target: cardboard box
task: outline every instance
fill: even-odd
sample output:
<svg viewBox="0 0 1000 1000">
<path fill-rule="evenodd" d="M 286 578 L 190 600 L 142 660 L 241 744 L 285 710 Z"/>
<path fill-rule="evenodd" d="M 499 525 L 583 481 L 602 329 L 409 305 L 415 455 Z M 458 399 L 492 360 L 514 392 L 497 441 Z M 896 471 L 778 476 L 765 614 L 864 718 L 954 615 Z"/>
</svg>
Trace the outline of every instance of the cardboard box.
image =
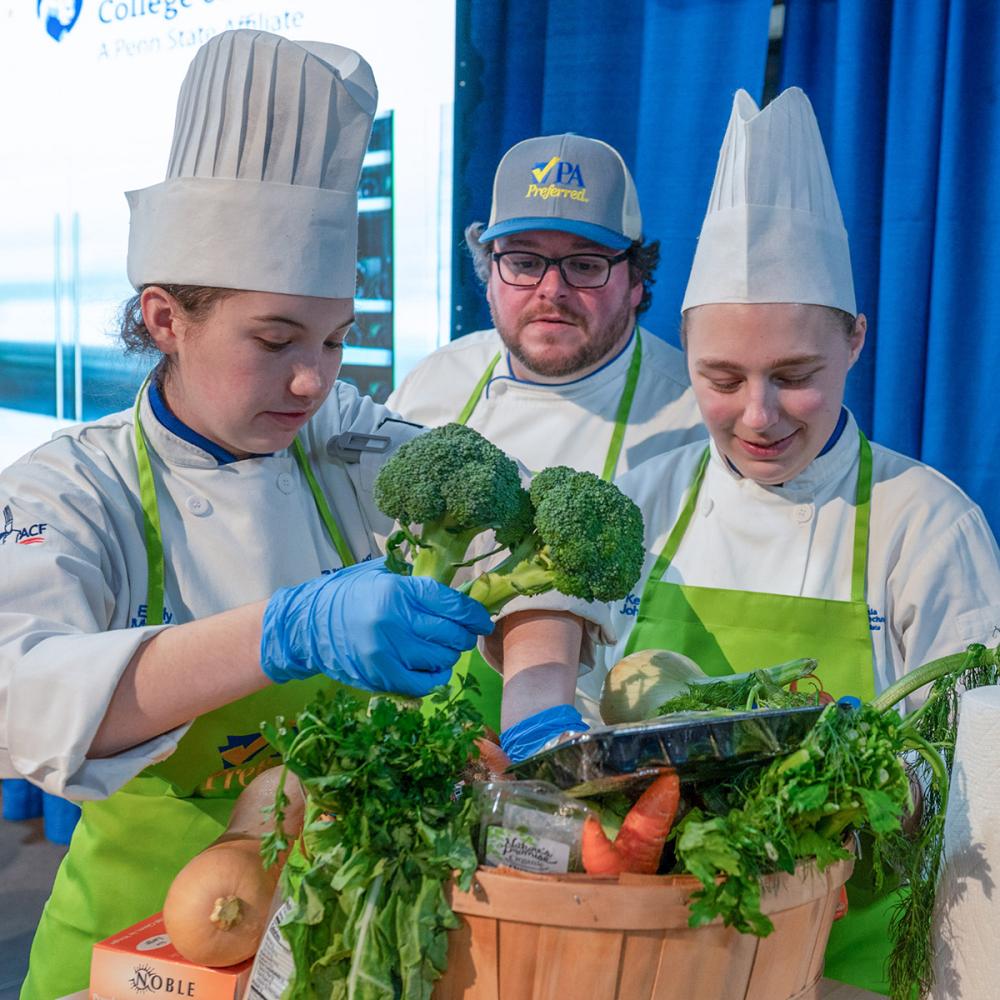
<svg viewBox="0 0 1000 1000">
<path fill-rule="evenodd" d="M 89 994 L 90 1000 L 171 1000 L 178 998 L 194 998 L 198 1000 L 239 1000 L 247 984 L 253 959 L 223 968 L 212 968 L 193 964 L 184 959 L 171 944 L 160 914 L 156 914 L 94 945 L 92 958 Z"/>
</svg>

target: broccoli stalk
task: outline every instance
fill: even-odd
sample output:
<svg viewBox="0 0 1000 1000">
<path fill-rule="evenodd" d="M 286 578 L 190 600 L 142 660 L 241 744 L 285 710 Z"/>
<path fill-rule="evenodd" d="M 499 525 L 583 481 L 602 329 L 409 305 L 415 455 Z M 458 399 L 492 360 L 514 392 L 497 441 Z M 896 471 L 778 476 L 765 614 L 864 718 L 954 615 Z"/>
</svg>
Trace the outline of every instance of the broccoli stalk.
<svg viewBox="0 0 1000 1000">
<path fill-rule="evenodd" d="M 499 449 L 472 429 L 458 424 L 449 424 L 409 441 L 384 465 L 374 483 L 374 498 L 380 510 L 403 526 L 388 539 L 388 564 L 394 571 L 429 577 L 450 585 L 459 567 L 465 564 L 470 543 L 483 531 L 494 530 L 502 537 L 523 519 L 527 500 L 517 465 Z M 412 556 L 412 564 L 407 561 L 402 551 L 407 542 Z"/>
<path fill-rule="evenodd" d="M 397 572 L 431 577 L 450 586 L 458 570 L 507 548 L 508 554 L 497 566 L 458 588 L 496 613 L 514 597 L 536 595 L 552 589 L 586 600 L 611 601 L 625 597 L 638 580 L 645 555 L 642 516 L 635 504 L 614 486 L 591 473 L 560 467 L 545 469 L 534 478 L 529 491 L 522 488 L 516 464 L 477 432 L 456 423 L 432 430 L 404 445 L 382 468 L 373 486 L 377 506 L 402 526 L 388 541 L 388 566 Z M 497 548 L 467 559 L 473 539 L 487 531 L 495 533 Z"/>
<path fill-rule="evenodd" d="M 626 597 L 639 578 L 645 554 L 643 520 L 637 506 L 616 487 L 593 474 L 559 466 L 542 470 L 533 480 L 529 493 L 534 512 L 533 528 L 511 543 L 508 557 L 461 589 L 495 613 L 516 596 L 531 596 L 553 589 L 584 600 L 611 601 Z"/>
</svg>

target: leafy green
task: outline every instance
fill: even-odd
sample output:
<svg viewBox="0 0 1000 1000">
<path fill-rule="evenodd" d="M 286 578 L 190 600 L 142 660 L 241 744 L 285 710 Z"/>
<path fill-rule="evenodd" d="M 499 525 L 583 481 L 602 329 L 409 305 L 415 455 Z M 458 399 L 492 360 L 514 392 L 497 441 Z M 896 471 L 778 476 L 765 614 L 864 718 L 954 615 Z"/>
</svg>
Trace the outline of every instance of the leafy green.
<svg viewBox="0 0 1000 1000">
<path fill-rule="evenodd" d="M 932 984 L 932 922 L 935 892 L 943 853 L 944 818 L 956 737 L 959 698 L 963 690 L 1000 683 L 1000 646 L 992 650 L 976 643 L 963 653 L 934 661 L 910 672 L 868 704 L 853 711 L 830 705 L 796 751 L 703 791 L 704 808 L 693 808 L 673 831 L 680 869 L 694 874 L 703 884 L 692 900 L 692 926 L 720 917 L 743 932 L 769 934 L 772 924 L 760 911 L 760 876 L 779 870 L 793 872 L 796 861 L 814 857 L 820 869 L 849 854 L 842 845 L 847 832 L 869 830 L 873 836 L 873 872 L 879 889 L 888 879 L 905 887 L 888 928 L 893 946 L 889 961 L 890 996 L 895 1000 L 913 1000 L 926 995 Z M 699 708 L 741 705 L 746 679 L 701 696 L 702 684 L 692 693 Z M 917 830 L 904 830 L 900 818 L 911 811 L 910 772 L 924 791 Z M 892 707 L 927 684 L 933 685 L 923 706 L 902 719 Z M 917 759 L 904 767 L 904 753 Z"/>
<path fill-rule="evenodd" d="M 889 931 L 893 946 L 889 961 L 889 978 L 892 997 L 900 1000 L 926 995 L 933 983 L 931 932 L 935 894 L 944 849 L 944 826 L 948 786 L 957 735 L 959 699 L 963 691 L 1000 683 L 1000 645 L 992 650 L 975 643 L 962 654 L 934 661 L 909 674 L 875 700 L 875 705 L 897 702 L 929 680 L 933 682 L 928 696 L 921 707 L 904 718 L 903 731 L 908 747 L 921 755 L 911 769 L 923 792 L 919 825 L 915 831 L 890 835 L 876 841 L 876 875 L 887 874 L 907 887 L 893 913 Z"/>
<path fill-rule="evenodd" d="M 307 805 L 301 857 L 283 872 L 283 889 L 293 908 L 281 926 L 293 953 L 296 972 L 285 997 L 289 1000 L 427 1000 L 445 967 L 448 929 L 459 925 L 444 896 L 444 885 L 454 874 L 459 887 L 468 889 L 477 864 L 472 834 L 477 818 L 474 797 L 455 795 L 455 781 L 482 730 L 482 720 L 468 702 L 464 687 L 449 695 L 445 688 L 430 695 L 436 711 L 423 715 L 418 704 L 387 696 L 373 697 L 367 707 L 345 689 L 317 697 L 300 715 L 295 729 L 280 719 L 263 731 L 304 785 Z M 280 800 L 275 809 L 278 830 L 264 845 L 265 856 L 275 857 L 284 841 Z"/>
<path fill-rule="evenodd" d="M 657 715 L 722 709 L 732 711 L 748 711 L 754 708 L 786 708 L 817 705 L 819 696 L 817 691 L 787 690 L 787 686 L 809 677 L 816 666 L 816 660 L 800 659 L 765 669 L 708 679 L 696 679 L 687 683 L 683 691 L 661 704 L 656 710 Z"/>
<path fill-rule="evenodd" d="M 733 790 L 739 804 L 722 815 L 709 816 L 697 808 L 688 813 L 675 830 L 676 849 L 683 869 L 698 877 L 703 886 L 693 897 L 691 923 L 694 927 L 719 917 L 742 932 L 768 934 L 773 926 L 760 909 L 760 876 L 777 870 L 793 872 L 799 859 L 815 858 L 820 869 L 851 854 L 842 846 L 846 829 L 867 824 L 877 831 L 897 830 L 901 816 L 911 804 L 908 778 L 897 756 L 902 742 L 896 712 L 881 713 L 866 706 L 854 711 L 829 704 L 796 751 L 749 772 Z"/>
</svg>

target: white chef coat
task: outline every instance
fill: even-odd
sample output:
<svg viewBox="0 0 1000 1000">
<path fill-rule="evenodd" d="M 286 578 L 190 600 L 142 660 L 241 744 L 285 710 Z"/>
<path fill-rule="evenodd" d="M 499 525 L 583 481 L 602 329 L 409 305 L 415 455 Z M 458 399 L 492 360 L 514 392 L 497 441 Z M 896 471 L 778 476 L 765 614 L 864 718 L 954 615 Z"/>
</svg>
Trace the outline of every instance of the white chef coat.
<svg viewBox="0 0 1000 1000">
<path fill-rule="evenodd" d="M 50 792 L 81 800 L 107 796 L 152 763 L 169 756 L 187 727 L 181 727 L 105 760 L 84 758 L 124 669 L 139 645 L 170 623 L 184 623 L 268 597 L 274 591 L 336 569 L 342 564 L 321 520 L 305 478 L 290 451 L 224 464 L 158 422 L 144 393 L 140 408 L 155 478 L 165 558 L 164 626 L 145 626 L 147 565 L 131 409 L 62 431 L 0 474 L 0 506 L 6 526 L 0 545 L 0 774 L 26 777 Z M 387 453 L 419 431 L 339 381 L 320 410 L 299 436 L 343 535 L 358 561 L 380 554 L 377 538 L 392 527 L 370 498 L 372 482 Z M 327 440 L 346 432 L 387 435 L 394 445 L 386 454 L 360 453 L 360 462 L 328 457 Z"/>
<path fill-rule="evenodd" d="M 961 651 L 971 642 L 995 643 L 1000 635 L 1000 551 L 982 512 L 958 487 L 932 468 L 873 443 L 873 477 L 866 595 L 874 656 L 875 688 L 879 692 L 908 671 L 935 658 Z M 802 474 L 783 486 L 763 486 L 736 473 L 713 446 L 695 513 L 663 580 L 690 585 L 849 601 L 859 448 L 857 424 L 851 416 L 832 450 L 814 460 Z M 615 642 L 597 650 L 595 669 L 579 678 L 578 705 L 587 720 L 596 723 L 601 689 L 607 670 L 623 656 L 645 583 L 677 519 L 704 445 L 694 444 L 656 458 L 622 476 L 616 483 L 639 504 L 644 516 L 647 555 L 640 580 L 628 598 L 610 607 L 543 595 L 532 606 L 569 609 L 602 626 Z"/>
<path fill-rule="evenodd" d="M 608 451 L 615 421 L 635 343 L 635 335 L 616 357 L 588 376 L 563 384 L 533 383 L 513 377 L 507 351 L 495 329 L 466 335 L 429 355 L 406 378 L 386 403 L 405 418 L 429 426 L 439 426 L 455 420 L 497 352 L 501 357 L 467 425 L 474 428 L 533 472 L 552 465 L 564 465 L 601 474 Z M 618 474 L 662 452 L 707 436 L 690 384 L 683 353 L 651 333 L 641 329 L 642 352 L 640 373 L 617 470 Z"/>
</svg>

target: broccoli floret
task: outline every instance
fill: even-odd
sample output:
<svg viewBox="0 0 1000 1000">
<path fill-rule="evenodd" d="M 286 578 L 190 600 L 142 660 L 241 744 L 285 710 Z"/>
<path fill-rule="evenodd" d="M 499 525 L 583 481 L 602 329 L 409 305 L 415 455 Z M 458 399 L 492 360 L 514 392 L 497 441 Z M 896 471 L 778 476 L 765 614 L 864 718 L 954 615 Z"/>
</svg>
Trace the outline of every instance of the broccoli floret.
<svg viewBox="0 0 1000 1000">
<path fill-rule="evenodd" d="M 499 565 L 462 588 L 494 613 L 515 596 L 539 594 L 551 589 L 586 600 L 610 601 L 624 598 L 639 579 L 645 555 L 643 518 L 637 506 L 615 486 L 593 474 L 564 467 L 553 467 L 540 471 L 531 484 L 530 497 L 534 512 L 534 528 L 519 539 L 509 537 L 510 554 Z"/>
<path fill-rule="evenodd" d="M 527 493 L 521 485 L 518 467 L 506 454 L 473 429 L 454 423 L 433 429 L 403 445 L 381 469 L 374 483 L 374 499 L 381 511 L 401 524 L 401 530 L 388 540 L 389 566 L 397 571 L 432 577 L 450 585 L 475 536 L 491 529 L 497 532 L 501 546 L 523 535 L 530 524 L 531 506 Z M 403 542 L 409 543 L 413 559 L 411 567 L 402 555 Z"/>
</svg>

